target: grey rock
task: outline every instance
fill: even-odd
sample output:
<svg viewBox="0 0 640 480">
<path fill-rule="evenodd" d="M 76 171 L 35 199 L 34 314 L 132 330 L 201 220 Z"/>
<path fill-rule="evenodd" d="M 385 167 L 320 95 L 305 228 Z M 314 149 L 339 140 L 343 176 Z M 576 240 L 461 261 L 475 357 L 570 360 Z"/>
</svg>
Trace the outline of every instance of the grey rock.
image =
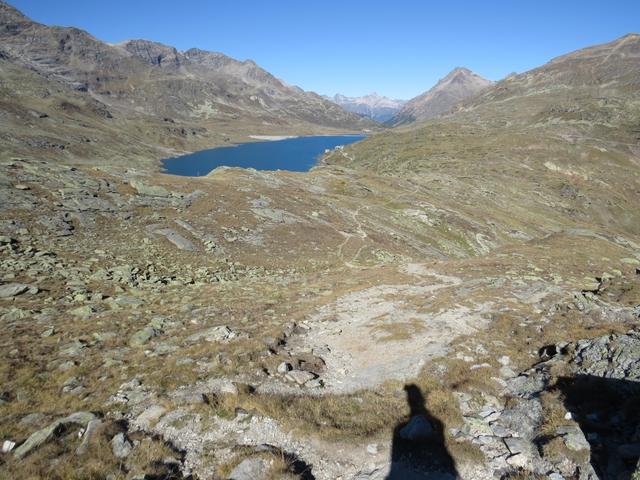
<svg viewBox="0 0 640 480">
<path fill-rule="evenodd" d="M 45 414 L 37 412 L 35 413 L 29 414 L 22 418 L 19 423 L 22 425 L 35 426 L 40 426 L 44 424 L 46 419 L 47 418 Z"/>
<path fill-rule="evenodd" d="M 268 466 L 264 460 L 260 458 L 246 458 L 232 470 L 228 478 L 230 480 L 261 480 L 266 478 L 267 470 Z"/>
<path fill-rule="evenodd" d="M 317 378 L 316 379 L 308 381 L 306 384 L 305 382 L 305 386 L 309 388 L 320 388 L 324 387 L 324 383 L 321 379 Z"/>
<path fill-rule="evenodd" d="M 492 435 L 493 432 L 492 429 L 487 422 L 483 419 L 472 417 L 464 417 L 464 425 L 462 428 L 465 434 L 475 437 L 487 435 Z"/>
<path fill-rule="evenodd" d="M 123 308 L 134 308 L 141 307 L 145 303 L 143 299 L 128 295 L 123 295 L 110 300 L 110 304 L 111 308 L 117 310 Z"/>
<path fill-rule="evenodd" d="M 70 213 L 64 213 L 66 214 L 50 215 L 43 216 L 39 218 L 38 223 L 42 225 L 53 234 L 60 237 L 69 236 L 73 234 L 74 227 L 70 222 Z"/>
<path fill-rule="evenodd" d="M 278 365 L 277 370 L 278 373 L 284 374 L 292 370 L 292 366 L 290 363 L 286 362 L 283 362 Z"/>
<path fill-rule="evenodd" d="M 187 340 L 193 342 L 204 340 L 211 342 L 218 342 L 230 340 L 236 337 L 238 335 L 228 327 L 223 325 L 221 326 L 217 326 L 206 329 L 189 336 Z"/>
<path fill-rule="evenodd" d="M 178 323 L 171 320 L 166 317 L 161 316 L 157 316 L 152 318 L 148 325 L 162 331 L 172 328 L 178 325 Z"/>
<path fill-rule="evenodd" d="M 529 439 L 533 438 L 537 429 L 541 422 L 542 418 L 542 406 L 538 399 L 515 399 L 501 414 L 495 423 L 508 431 L 514 432 L 518 432 L 519 436 Z"/>
<path fill-rule="evenodd" d="M 152 405 L 145 410 L 136 418 L 136 422 L 141 428 L 148 429 L 152 427 L 162 416 L 166 411 L 166 409 L 160 405 Z"/>
<path fill-rule="evenodd" d="M 149 325 L 141 330 L 137 331 L 132 335 L 129 340 L 129 346 L 134 347 L 139 347 L 145 344 L 154 337 L 158 335 L 159 331 Z"/>
<path fill-rule="evenodd" d="M 3 245 L 7 245 L 16 243 L 16 240 L 8 236 L 4 235 L 0 235 L 0 244 Z"/>
<path fill-rule="evenodd" d="M 294 370 L 287 373 L 286 376 L 287 379 L 296 383 L 300 385 L 303 385 L 308 382 L 315 379 L 317 376 L 310 372 L 299 370 Z"/>
<path fill-rule="evenodd" d="M 9 283 L 11 284 L 0 285 L 0 298 L 8 298 L 17 296 L 25 292 L 29 289 L 29 286 L 24 284 L 18 283 Z"/>
<path fill-rule="evenodd" d="M 86 318 L 90 317 L 94 312 L 95 314 L 95 310 L 92 306 L 88 305 L 86 305 L 70 310 L 72 311 L 68 312 L 75 316 L 81 318 Z"/>
<path fill-rule="evenodd" d="M 62 347 L 60 351 L 60 355 L 71 356 L 78 356 L 88 347 L 85 343 L 79 340 L 74 340 L 74 341 Z"/>
<path fill-rule="evenodd" d="M 204 394 L 200 392 L 195 391 L 188 389 L 183 390 L 178 390 L 174 392 L 170 396 L 175 402 L 179 404 L 203 404 L 207 402 L 207 400 Z"/>
<path fill-rule="evenodd" d="M 8 453 L 12 451 L 16 444 L 16 443 L 10 440 L 4 440 L 2 444 L 2 448 L 1 449 L 2 453 Z"/>
<path fill-rule="evenodd" d="M 79 455 L 86 453 L 92 440 L 96 435 L 102 423 L 99 419 L 94 419 L 88 422 L 86 429 L 83 435 L 81 444 L 76 450 L 76 454 Z"/>
<path fill-rule="evenodd" d="M 46 338 L 52 336 L 55 332 L 55 331 L 54 327 L 49 327 L 43 331 L 40 336 L 42 337 L 40 338 Z"/>
<path fill-rule="evenodd" d="M 544 375 L 538 375 L 528 374 L 526 375 L 520 375 L 515 378 L 508 380 L 507 385 L 508 392 L 518 396 L 526 396 L 538 393 L 546 387 L 546 379 Z"/>
<path fill-rule="evenodd" d="M 105 342 L 112 339 L 116 337 L 118 335 L 114 332 L 95 332 L 91 335 L 99 342 Z"/>
<path fill-rule="evenodd" d="M 634 471 L 633 472 L 631 475 L 631 479 L 629 480 L 640 480 L 640 459 L 639 459 Z"/>
<path fill-rule="evenodd" d="M 57 368 L 62 371 L 67 371 L 72 369 L 76 367 L 76 362 L 69 360 L 70 361 L 61 362 L 63 363 L 59 364 Z"/>
<path fill-rule="evenodd" d="M 523 453 L 518 453 L 507 458 L 506 461 L 510 466 L 515 467 L 522 469 L 530 467 L 531 463 L 529 456 Z"/>
<path fill-rule="evenodd" d="M 501 367 L 499 371 L 501 377 L 507 379 L 515 378 L 517 375 L 511 368 L 504 366 L 506 367 Z"/>
<path fill-rule="evenodd" d="M 33 433 L 26 441 L 15 450 L 14 455 L 18 458 L 22 458 L 40 446 L 49 441 L 54 437 L 59 428 L 71 424 L 77 424 L 83 426 L 83 427 L 96 418 L 95 415 L 89 412 L 77 412 L 68 416 L 58 420 L 46 427 Z"/>
<path fill-rule="evenodd" d="M 143 195 L 157 197 L 167 197 L 171 195 L 171 194 L 168 190 L 161 186 L 149 185 L 139 180 L 132 180 L 128 183 L 137 191 L 138 194 Z"/>
<path fill-rule="evenodd" d="M 127 438 L 122 432 L 115 435 L 110 442 L 113 454 L 117 458 L 126 458 L 130 453 L 132 449 L 132 445 Z"/>
<path fill-rule="evenodd" d="M 169 228 L 160 229 L 154 230 L 154 233 L 163 236 L 180 250 L 193 251 L 198 251 L 197 247 L 189 240 L 182 236 L 174 230 Z"/>
<path fill-rule="evenodd" d="M 513 455 L 520 453 L 528 453 L 531 449 L 531 443 L 522 438 L 513 437 L 509 437 L 503 439 L 503 440 L 509 451 Z"/>
<path fill-rule="evenodd" d="M 568 449 L 575 451 L 590 450 L 590 445 L 580 428 L 576 425 L 565 425 L 557 428 L 556 433 L 562 436 L 564 442 Z"/>
<path fill-rule="evenodd" d="M 594 376 L 640 381 L 640 333 L 632 332 L 628 334 L 604 336 L 594 339 L 576 342 L 576 353 L 574 361 L 579 367 L 577 373 L 595 375 Z"/>
</svg>

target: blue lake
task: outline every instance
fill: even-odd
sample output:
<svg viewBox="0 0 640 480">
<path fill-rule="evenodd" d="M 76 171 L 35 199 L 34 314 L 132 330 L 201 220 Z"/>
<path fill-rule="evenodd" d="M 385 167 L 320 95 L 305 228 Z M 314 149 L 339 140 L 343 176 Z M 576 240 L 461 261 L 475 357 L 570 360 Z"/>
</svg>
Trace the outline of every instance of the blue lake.
<svg viewBox="0 0 640 480">
<path fill-rule="evenodd" d="M 259 170 L 285 170 L 299 172 L 305 172 L 314 167 L 326 149 L 332 149 L 337 146 L 350 144 L 362 139 L 365 135 L 338 135 L 336 136 L 311 136 L 272 141 L 261 141 L 241 144 L 236 146 L 214 148 L 164 160 L 162 162 L 165 173 L 184 176 L 204 176 L 217 167 L 221 166 L 251 168 Z"/>
</svg>

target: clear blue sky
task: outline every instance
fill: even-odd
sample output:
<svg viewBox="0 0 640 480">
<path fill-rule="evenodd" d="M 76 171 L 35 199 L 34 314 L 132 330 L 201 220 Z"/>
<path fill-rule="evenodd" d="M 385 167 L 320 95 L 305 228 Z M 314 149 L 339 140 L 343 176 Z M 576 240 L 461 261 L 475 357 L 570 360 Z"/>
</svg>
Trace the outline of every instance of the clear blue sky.
<svg viewBox="0 0 640 480">
<path fill-rule="evenodd" d="M 497 80 L 514 71 L 521 72 L 537 66 L 558 55 L 583 47 L 612 40 L 627 33 L 640 31 L 640 0 L 500 0 L 490 1 L 324 0 L 181 0 L 8 0 L 11 4 L 40 23 L 80 27 L 103 41 L 116 42 L 133 38 L 144 38 L 176 46 L 180 51 L 195 47 L 218 51 L 242 60 L 249 58 L 289 83 L 324 94 L 362 95 L 372 91 L 398 98 L 409 98 L 423 92 L 456 66 L 465 66 L 490 79 Z"/>
</svg>

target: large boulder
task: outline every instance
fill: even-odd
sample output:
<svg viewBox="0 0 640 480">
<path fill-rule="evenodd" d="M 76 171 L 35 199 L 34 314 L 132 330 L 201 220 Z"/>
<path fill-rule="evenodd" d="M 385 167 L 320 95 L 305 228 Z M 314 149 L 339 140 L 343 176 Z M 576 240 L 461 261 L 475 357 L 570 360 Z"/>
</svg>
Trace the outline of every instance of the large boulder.
<svg viewBox="0 0 640 480">
<path fill-rule="evenodd" d="M 167 197 L 171 195 L 169 191 L 163 187 L 154 185 L 149 185 L 139 180 L 132 180 L 128 183 L 136 190 L 138 194 L 148 196 L 163 197 Z"/>
<path fill-rule="evenodd" d="M 266 462 L 261 458 L 255 457 L 257 458 L 247 458 L 245 459 L 233 469 L 228 478 L 230 480 L 261 480 L 266 478 L 268 466 Z"/>
<path fill-rule="evenodd" d="M 24 284 L 18 283 L 8 283 L 10 284 L 0 285 L 0 298 L 9 298 L 20 295 L 28 290 L 29 286 Z"/>
<path fill-rule="evenodd" d="M 77 412 L 58 420 L 57 420 L 46 427 L 33 433 L 26 441 L 15 450 L 14 455 L 18 458 L 22 458 L 32 452 L 37 448 L 51 440 L 67 426 L 71 424 L 81 425 L 85 429 L 89 423 L 96 419 L 95 414 L 88 412 Z"/>
</svg>

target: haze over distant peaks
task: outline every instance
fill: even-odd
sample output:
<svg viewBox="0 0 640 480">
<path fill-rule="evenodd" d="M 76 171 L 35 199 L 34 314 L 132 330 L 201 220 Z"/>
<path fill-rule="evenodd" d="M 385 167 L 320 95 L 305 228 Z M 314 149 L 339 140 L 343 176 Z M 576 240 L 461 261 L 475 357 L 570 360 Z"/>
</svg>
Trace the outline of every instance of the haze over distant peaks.
<svg viewBox="0 0 640 480">
<path fill-rule="evenodd" d="M 349 97 L 341 94 L 337 94 L 332 97 L 323 97 L 339 105 L 344 109 L 350 112 L 381 122 L 385 122 L 394 116 L 406 102 L 406 100 L 392 99 L 388 97 L 379 95 L 376 91 L 368 95 L 357 97 Z"/>
<path fill-rule="evenodd" d="M 406 123 L 433 118 L 447 112 L 459 102 L 474 96 L 494 83 L 463 67 L 457 67 L 441 80 L 432 88 L 426 92 L 408 101 L 388 123 L 394 126 Z"/>
</svg>

